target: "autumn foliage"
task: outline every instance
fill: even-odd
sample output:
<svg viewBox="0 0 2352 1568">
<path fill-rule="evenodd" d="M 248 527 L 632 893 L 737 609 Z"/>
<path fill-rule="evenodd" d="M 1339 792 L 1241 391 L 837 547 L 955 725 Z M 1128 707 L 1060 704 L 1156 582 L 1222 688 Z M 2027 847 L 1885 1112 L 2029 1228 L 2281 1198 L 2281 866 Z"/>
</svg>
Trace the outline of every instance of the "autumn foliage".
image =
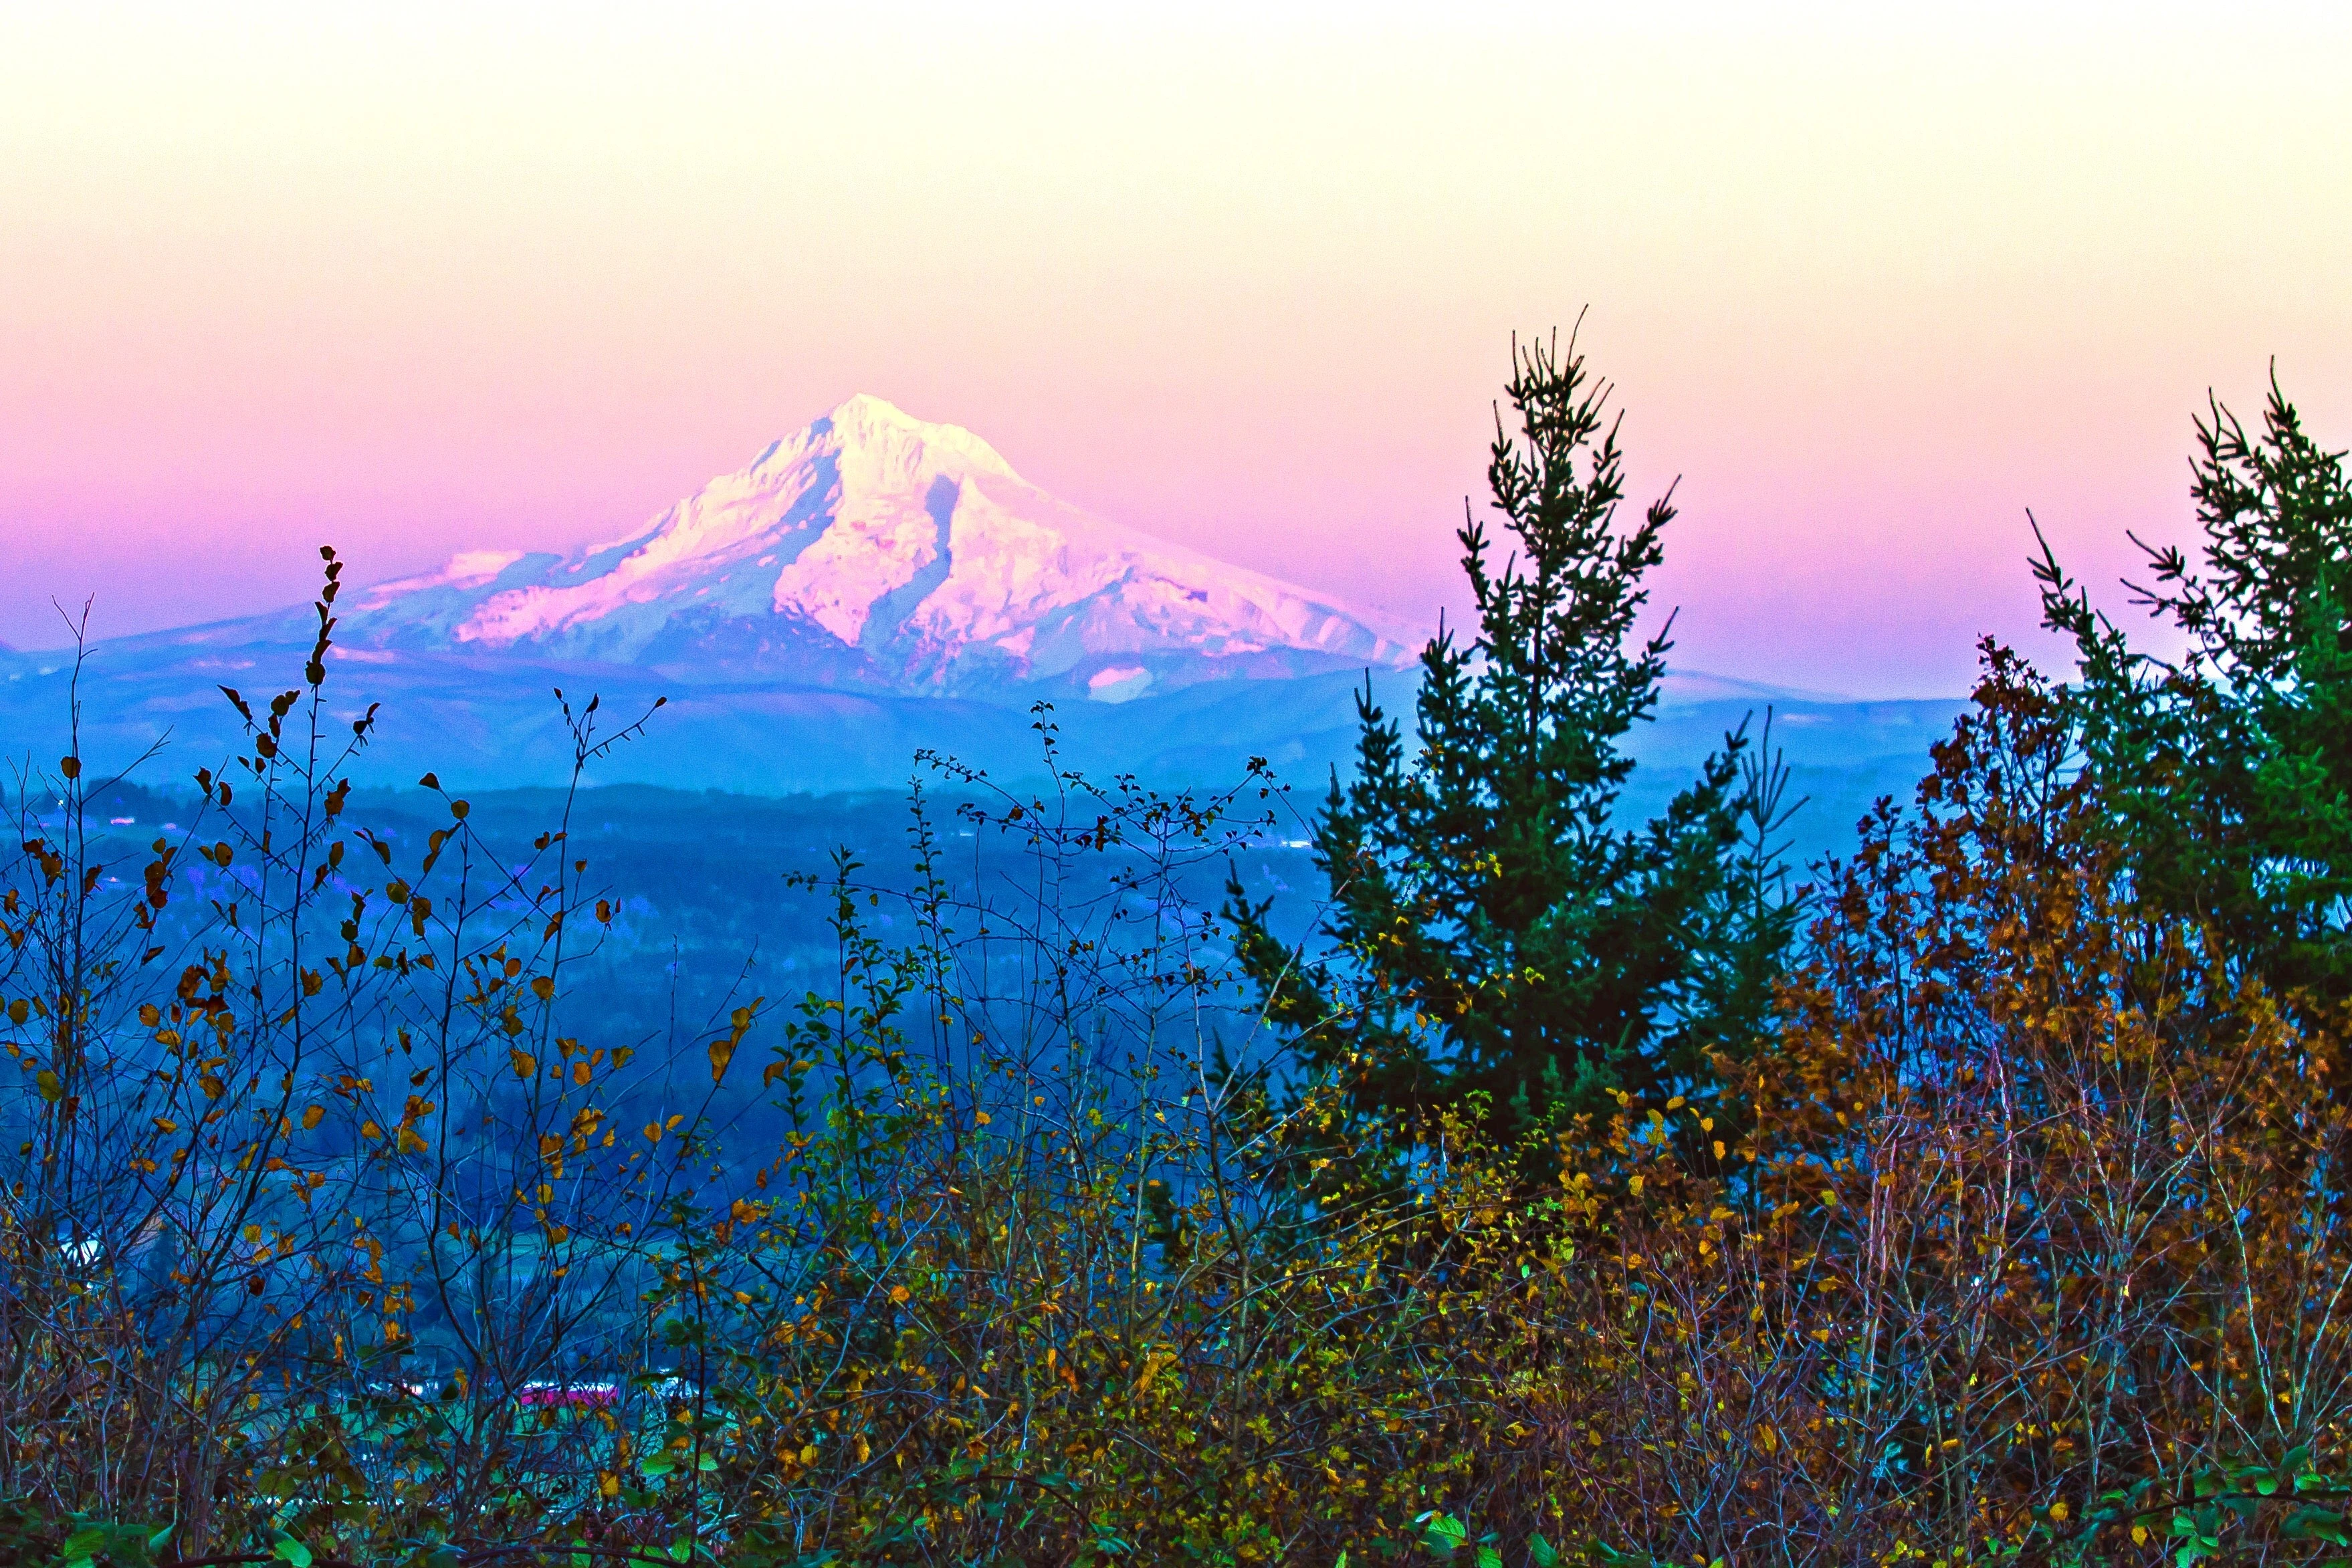
<svg viewBox="0 0 2352 1568">
<path fill-rule="evenodd" d="M 2086 699 L 1988 643 L 1976 697 L 1908 805 L 1881 804 L 1848 857 L 1819 867 L 1760 1038 L 1690 1070 L 1585 1084 L 1600 1108 L 1543 1118 L 1502 1114 L 1486 1089 L 1398 1107 L 1381 1028 L 1348 1028 L 1379 932 L 1349 925 L 1311 960 L 1333 1027 L 1303 1050 L 1223 893 L 1229 858 L 1292 822 L 1286 790 L 1261 768 L 1223 794 L 1171 794 L 1062 770 L 1041 712 L 1051 786 L 1013 790 L 939 759 L 909 803 L 910 880 L 884 882 L 848 854 L 796 891 L 830 913 L 835 962 L 788 998 L 739 995 L 656 1053 L 604 1039 L 565 1002 L 616 910 L 560 814 L 522 861 L 479 838 L 462 798 L 422 842 L 353 821 L 348 766 L 373 720 L 330 690 L 335 563 L 301 684 L 265 698 L 233 692 L 249 743 L 198 777 L 203 805 L 131 864 L 92 822 L 93 768 L 70 756 L 13 789 L 18 847 L 0 869 L 0 1015 L 11 1064 L 0 1123 L 0 1555 L 45 1563 L 1372 1563 L 1695 1564 L 2328 1563 L 2352 1550 L 2352 1251 L 2343 1006 L 2247 912 L 2260 856 L 2214 912 L 2147 870 L 2147 780 L 2119 779 L 2110 746 L 2128 680 Z M 591 703 L 571 716 L 583 765 L 614 742 Z M 984 852 L 1020 877 L 963 877 L 954 857 Z M 2298 877 L 2298 930 L 2334 918 Z"/>
<path fill-rule="evenodd" d="M 1665 1561 L 1790 1562 L 1980 1561 L 2315 1560 L 2343 1539 L 2352 1244 L 2344 1226 L 2346 1131 L 2338 1038 L 2298 1028 L 2205 930 L 2130 906 L 2053 695 L 1997 648 L 1974 708 L 1939 754 L 1912 817 L 1883 810 L 1823 890 L 1808 957 L 1785 984 L 1782 1047 L 1734 1082 L 1752 1126 L 1737 1178 L 1693 1180 L 1654 1114 L 1632 1106 L 1568 1177 L 1586 1226 L 1587 1298 L 1571 1357 L 1599 1374 L 1555 1408 L 1551 1427 L 1581 1516 Z"/>
</svg>

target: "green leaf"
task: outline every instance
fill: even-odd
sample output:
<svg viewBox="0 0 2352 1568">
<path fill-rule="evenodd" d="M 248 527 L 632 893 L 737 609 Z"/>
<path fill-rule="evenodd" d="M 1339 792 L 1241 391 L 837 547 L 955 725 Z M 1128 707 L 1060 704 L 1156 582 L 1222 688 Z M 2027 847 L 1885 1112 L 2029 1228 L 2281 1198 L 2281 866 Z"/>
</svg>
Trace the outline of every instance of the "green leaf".
<svg viewBox="0 0 2352 1568">
<path fill-rule="evenodd" d="M 720 1467 L 715 1456 L 706 1453 L 700 1457 L 698 1466 L 698 1470 L 706 1473 L 715 1471 Z"/>
<path fill-rule="evenodd" d="M 641 1472 L 648 1478 L 660 1478 L 671 1473 L 677 1467 L 676 1459 L 665 1451 L 647 1458 L 641 1466 Z"/>
<path fill-rule="evenodd" d="M 1499 1552 L 1490 1545 L 1481 1545 L 1476 1549 L 1475 1559 L 1476 1568 L 1503 1568 L 1503 1561 Z"/>
<path fill-rule="evenodd" d="M 1433 1511 L 1420 1516 L 1415 1521 L 1424 1526 L 1424 1543 L 1429 1549 L 1451 1554 L 1467 1541 L 1467 1525 L 1444 1513 Z"/>
<path fill-rule="evenodd" d="M 2305 1504 L 2285 1523 L 2281 1533 L 2289 1539 L 2326 1541 L 2340 1546 L 2352 1544 L 2352 1533 L 2347 1533 L 2345 1518 L 2334 1510 Z"/>
<path fill-rule="evenodd" d="M 147 1549 L 151 1554 L 161 1552 L 167 1543 L 175 1527 L 171 1525 L 166 1525 L 148 1537 Z"/>
<path fill-rule="evenodd" d="M 1559 1562 L 1559 1554 L 1543 1535 L 1538 1532 L 1531 1536 L 1528 1544 L 1528 1554 L 1535 1568 L 1555 1568 Z"/>
<path fill-rule="evenodd" d="M 296 1568 L 310 1568 L 313 1559 L 312 1552 L 304 1543 L 289 1536 L 280 1536 L 274 1545 L 273 1555 Z"/>
</svg>

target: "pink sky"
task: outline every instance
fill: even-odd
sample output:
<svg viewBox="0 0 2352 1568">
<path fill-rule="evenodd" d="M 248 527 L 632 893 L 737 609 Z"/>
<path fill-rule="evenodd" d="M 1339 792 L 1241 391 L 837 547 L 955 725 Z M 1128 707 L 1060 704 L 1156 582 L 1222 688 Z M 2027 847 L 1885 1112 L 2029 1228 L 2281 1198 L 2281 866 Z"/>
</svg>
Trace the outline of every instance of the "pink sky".
<svg viewBox="0 0 2352 1568">
<path fill-rule="evenodd" d="M 1895 26 L 1873 7 L 1507 7 L 1391 19 L 1376 8 L 1183 8 L 1181 24 L 1135 26 L 1082 8 L 760 10 L 403 9 L 380 24 L 318 19 L 311 8 L 152 7 L 0 20 L 0 638 L 56 643 L 51 599 L 95 595 L 101 634 L 239 613 L 307 596 L 316 542 L 334 541 L 363 580 L 414 572 L 463 548 L 561 546 L 618 533 L 856 390 L 980 431 L 1031 479 L 1082 506 L 1239 561 L 1411 616 L 1459 601 L 1450 531 L 1479 476 L 1509 334 L 1589 316 L 1585 343 L 1620 389 L 1640 498 L 1682 476 L 1661 601 L 1678 603 L 1687 666 L 1866 695 L 1961 690 L 1978 632 L 2029 630 L 2027 506 L 2086 575 L 2111 580 L 2131 559 L 2121 531 L 2181 538 L 2190 422 L 2209 385 L 2251 410 L 2269 358 L 2325 439 L 2352 441 L 2352 28 L 2341 5 L 2236 7 L 2225 37 L 2187 7 L 1950 7 L 1948 22 Z"/>
</svg>

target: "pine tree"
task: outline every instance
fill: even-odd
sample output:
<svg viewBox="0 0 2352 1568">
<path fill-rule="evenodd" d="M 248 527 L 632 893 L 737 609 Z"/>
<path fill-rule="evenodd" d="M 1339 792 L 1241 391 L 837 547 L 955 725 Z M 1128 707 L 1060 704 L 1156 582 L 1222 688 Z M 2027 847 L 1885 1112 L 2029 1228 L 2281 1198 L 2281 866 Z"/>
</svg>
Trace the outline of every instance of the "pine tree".
<svg viewBox="0 0 2352 1568">
<path fill-rule="evenodd" d="M 2204 539 L 2200 571 L 2181 549 L 2144 545 L 2155 586 L 2134 590 L 2138 602 L 2182 636 L 2187 652 L 2176 662 L 2137 650 L 2063 572 L 2045 539 L 2036 568 L 2046 623 L 2075 642 L 2079 677 L 2067 693 L 2085 764 L 2095 774 L 2137 895 L 2158 909 L 2201 922 L 2276 989 L 2311 1001 L 2352 1002 L 2352 483 L 2342 454 L 2319 445 L 2273 379 L 2259 432 L 2251 432 L 2216 400 L 2198 423 L 2192 491 Z"/>
<path fill-rule="evenodd" d="M 1248 904 L 1237 881 L 1229 889 L 1245 959 L 1264 991 L 1268 1017 L 1317 1067 L 1348 1076 L 1363 1109 L 1407 1112 L 1475 1099 L 1493 1131 L 1513 1137 L 1617 1103 L 1612 1092 L 1663 1098 L 1709 1083 L 1715 1052 L 1746 1051 L 1761 1030 L 1773 976 L 1796 919 L 1775 836 L 1786 820 L 1786 768 L 1750 751 L 1743 724 L 1654 821 L 1622 826 L 1618 804 L 1634 765 L 1622 742 L 1657 705 L 1672 625 L 1643 640 L 1635 633 L 1673 508 L 1670 490 L 1633 527 L 1620 527 L 1623 466 L 1606 384 L 1590 383 L 1572 339 L 1563 357 L 1556 340 L 1514 350 L 1507 426 L 1499 407 L 1487 478 L 1512 549 L 1502 552 L 1475 515 L 1457 532 L 1479 620 L 1467 643 L 1443 627 L 1423 652 L 1411 749 L 1401 725 L 1362 695 L 1356 776 L 1333 781 L 1314 841 L 1331 896 L 1317 941 L 1291 947 L 1267 930 L 1270 903 Z"/>
</svg>

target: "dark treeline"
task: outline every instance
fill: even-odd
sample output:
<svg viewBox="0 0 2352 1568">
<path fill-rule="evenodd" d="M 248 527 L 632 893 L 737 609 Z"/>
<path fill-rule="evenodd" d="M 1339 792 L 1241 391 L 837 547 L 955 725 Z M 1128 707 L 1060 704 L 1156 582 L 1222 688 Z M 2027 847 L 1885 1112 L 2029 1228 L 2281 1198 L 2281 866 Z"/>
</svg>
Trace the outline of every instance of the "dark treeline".
<svg viewBox="0 0 2352 1568">
<path fill-rule="evenodd" d="M 1880 801 L 1840 856 L 1794 863 L 1790 781 L 1760 715 L 1670 788 L 1636 779 L 1626 739 L 1654 712 L 1670 648 L 1645 598 L 1674 509 L 1625 516 L 1615 421 L 1571 344 L 1517 351 L 1490 460 L 1493 518 L 1460 531 L 1477 622 L 1429 645 L 1411 716 L 1363 704 L 1356 768 L 1311 795 L 1255 767 L 1222 792 L 1169 792 L 1063 768 L 1040 709 L 1041 784 L 1013 787 L 927 757 L 908 798 L 842 805 L 600 790 L 355 793 L 344 780 L 370 736 L 322 701 L 341 565 L 327 551 L 316 652 L 282 690 L 231 692 L 247 743 L 183 783 L 147 760 L 63 758 L 15 778 L 0 886 L 0 1555 L 38 1563 L 2322 1563 L 2352 1549 L 2352 1103 L 2336 1090 L 2352 976 L 2345 878 L 2352 870 L 2352 482 L 2276 392 L 2252 429 L 2217 404 L 2198 425 L 2199 552 L 2153 551 L 2141 601 L 2189 649 L 2162 662 L 2096 611 L 2049 550 L 2031 566 L 2075 667 L 2046 674 L 1989 641 L 1979 689 L 1908 802 Z M 610 715 L 568 708 L 580 771 L 614 745 L 658 744 L 660 715 Z"/>
</svg>

